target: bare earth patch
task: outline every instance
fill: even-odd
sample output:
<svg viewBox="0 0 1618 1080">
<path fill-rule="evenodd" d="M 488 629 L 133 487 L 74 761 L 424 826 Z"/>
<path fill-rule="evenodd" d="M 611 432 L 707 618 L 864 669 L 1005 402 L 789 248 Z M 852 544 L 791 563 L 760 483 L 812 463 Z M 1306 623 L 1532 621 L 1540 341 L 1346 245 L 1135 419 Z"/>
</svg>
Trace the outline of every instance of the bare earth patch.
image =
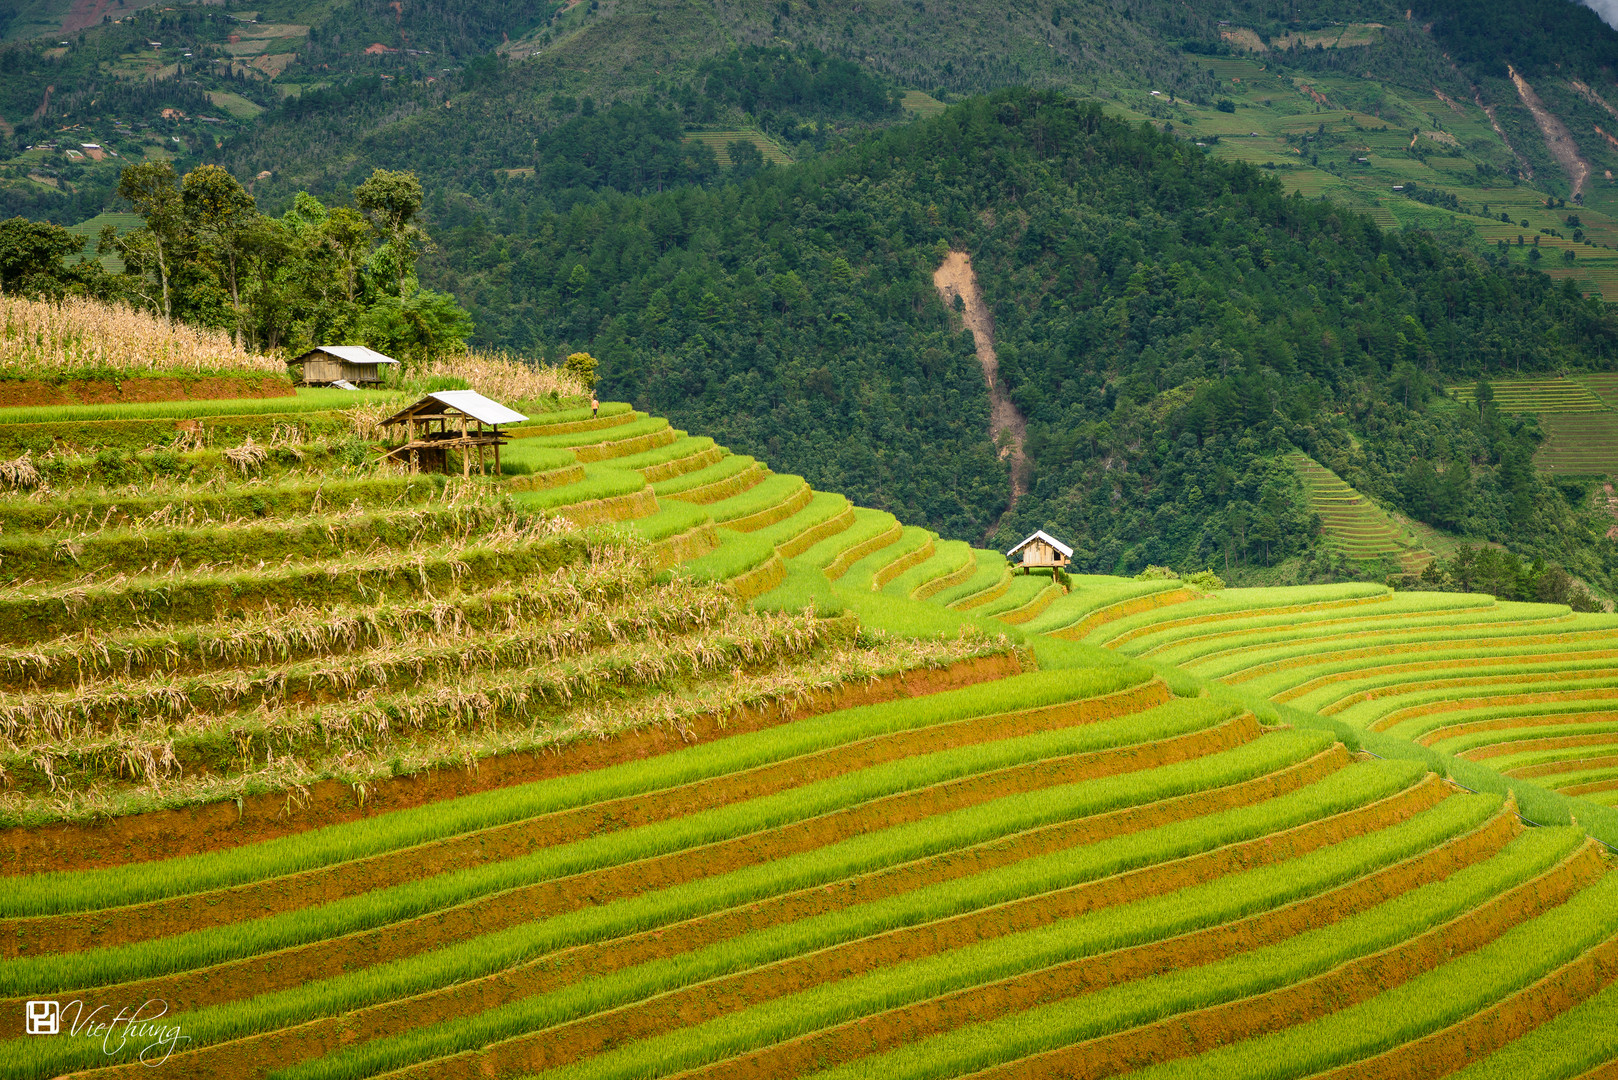
<svg viewBox="0 0 1618 1080">
<path fill-rule="evenodd" d="M 1572 184 L 1572 197 L 1579 198 L 1590 173 L 1590 166 L 1581 156 L 1570 132 L 1562 121 L 1549 111 L 1529 84 L 1508 64 L 1508 73 L 1523 103 L 1533 115 L 1542 132 L 1548 150 L 1567 174 Z"/>
<path fill-rule="evenodd" d="M 1027 492 L 1029 462 L 1023 448 L 1026 437 L 1026 420 L 1006 394 L 998 379 L 998 364 L 993 341 L 993 318 L 984 300 L 967 253 L 952 250 L 934 274 L 934 283 L 946 305 L 953 310 L 955 297 L 961 297 L 965 324 L 972 332 L 989 392 L 991 404 L 991 435 L 1002 459 L 1010 459 L 1012 489 L 1009 509 L 1014 509 L 1018 498 Z"/>
</svg>

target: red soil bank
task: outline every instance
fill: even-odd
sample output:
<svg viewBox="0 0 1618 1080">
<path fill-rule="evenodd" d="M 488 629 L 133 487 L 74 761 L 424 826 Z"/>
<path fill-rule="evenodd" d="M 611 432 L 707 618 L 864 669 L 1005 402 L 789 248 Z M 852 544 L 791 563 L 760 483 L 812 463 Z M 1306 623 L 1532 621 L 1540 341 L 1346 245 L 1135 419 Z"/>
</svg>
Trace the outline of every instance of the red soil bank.
<svg viewBox="0 0 1618 1080">
<path fill-rule="evenodd" d="M 0 407 L 157 402 L 199 400 L 291 398 L 295 396 L 294 387 L 284 376 L 263 375 L 247 377 L 204 377 L 193 379 L 170 377 L 134 377 L 117 380 L 83 380 L 58 383 L 35 380 L 0 380 Z"/>
</svg>

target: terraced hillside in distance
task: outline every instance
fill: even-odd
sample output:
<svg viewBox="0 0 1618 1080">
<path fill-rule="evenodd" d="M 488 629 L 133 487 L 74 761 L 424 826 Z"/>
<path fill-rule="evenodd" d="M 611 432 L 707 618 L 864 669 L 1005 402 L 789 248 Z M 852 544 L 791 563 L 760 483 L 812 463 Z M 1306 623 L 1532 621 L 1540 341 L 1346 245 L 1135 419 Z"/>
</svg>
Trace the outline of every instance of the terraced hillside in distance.
<svg viewBox="0 0 1618 1080">
<path fill-rule="evenodd" d="M 1295 452 L 1287 457 L 1302 480 L 1311 511 L 1320 517 L 1322 531 L 1329 547 L 1354 560 L 1381 560 L 1408 574 L 1418 574 L 1436 557 L 1410 529 L 1399 524 L 1387 512 L 1345 482 L 1333 472 L 1302 453 Z"/>
<path fill-rule="evenodd" d="M 0 1077 L 146 1076 L 150 1059 L 174 1077 L 903 1077 L 1576 1075 L 1618 1060 L 1618 875 L 1607 873 L 1618 812 L 1514 759 L 1504 772 L 1419 737 L 1495 714 L 1488 693 L 1563 694 L 1536 738 L 1595 718 L 1615 619 L 1473 596 L 1397 594 L 1369 585 L 1205 592 L 1185 581 L 1013 572 L 1004 555 L 908 525 L 620 404 L 526 403 L 497 477 L 428 476 L 379 468 L 373 427 L 398 400 L 337 409 L 233 415 L 165 416 L 67 421 L 41 461 L 45 425 L 0 423 L 0 442 L 41 462 L 31 490 L 0 495 L 0 677 L 7 738 L 0 857 L 0 1017 L 19 1033 L 26 1001 L 166 1002 L 169 1042 L 13 1035 L 0 1042 Z M 1444 663 L 1475 652 L 1497 684 L 1450 683 Z M 1381 670 L 1433 641 L 1423 676 Z M 1599 786 L 1597 765 L 1566 773 Z"/>
<path fill-rule="evenodd" d="M 1610 407 L 1600 395 L 1580 377 L 1490 380 L 1489 384 L 1494 393 L 1494 407 L 1505 413 L 1533 413 L 1540 414 L 1597 412 Z M 1453 387 L 1451 395 L 1465 404 L 1476 404 L 1476 384 Z"/>
<path fill-rule="evenodd" d="M 1489 380 L 1495 407 L 1506 414 L 1523 413 L 1536 415 L 1546 439 L 1535 456 L 1535 466 L 1543 472 L 1566 475 L 1603 476 L 1618 474 L 1618 373 L 1587 373 L 1557 378 Z M 1476 384 L 1451 387 L 1448 394 L 1465 405 L 1475 406 Z"/>
<path fill-rule="evenodd" d="M 792 158 L 776 141 L 759 131 L 740 129 L 720 130 L 692 129 L 687 131 L 684 137 L 686 141 L 706 145 L 713 150 L 721 165 L 728 167 L 733 164 L 729 152 L 730 144 L 738 141 L 749 143 L 757 148 L 767 163 L 775 165 L 791 164 Z"/>
</svg>

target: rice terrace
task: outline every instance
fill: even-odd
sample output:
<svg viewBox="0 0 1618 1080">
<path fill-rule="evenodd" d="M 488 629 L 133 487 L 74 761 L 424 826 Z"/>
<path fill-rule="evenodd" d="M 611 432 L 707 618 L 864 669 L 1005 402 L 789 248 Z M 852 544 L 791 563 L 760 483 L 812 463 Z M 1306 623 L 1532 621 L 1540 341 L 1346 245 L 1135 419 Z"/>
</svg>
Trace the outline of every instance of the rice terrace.
<svg viewBox="0 0 1618 1080">
<path fill-rule="evenodd" d="M 589 407 L 588 371 L 462 355 L 382 389 L 295 388 L 259 356 L 134 315 L 68 307 L 55 315 L 6 298 L 7 376 L 55 388 L 58 402 L 0 409 L 0 721 L 5 725 L 0 1076 L 332 1077 L 1204 1077 L 1598 1077 L 1618 1062 L 1618 644 L 1618 617 L 1467 592 L 1404 592 L 1373 582 L 1229 589 L 1215 574 L 1087 575 L 941 537 L 617 402 Z M 1294 462 L 1353 542 L 1414 560 L 1413 546 L 1326 468 Z M 92 340 L 67 324 L 114 318 L 139 329 L 157 363 L 67 355 Z M 443 472 L 387 464 L 388 418 L 420 398 L 410 446 L 441 444 Z M 128 365 L 119 399 L 96 402 L 65 372 Z M 519 418 L 474 410 L 496 397 Z"/>
</svg>

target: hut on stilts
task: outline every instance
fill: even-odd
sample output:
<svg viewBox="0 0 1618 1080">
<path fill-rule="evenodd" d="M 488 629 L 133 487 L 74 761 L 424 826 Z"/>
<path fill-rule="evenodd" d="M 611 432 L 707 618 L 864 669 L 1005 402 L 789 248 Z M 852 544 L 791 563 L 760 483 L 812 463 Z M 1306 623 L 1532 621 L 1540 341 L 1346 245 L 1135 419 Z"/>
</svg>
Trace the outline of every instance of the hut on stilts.
<svg viewBox="0 0 1618 1080">
<path fill-rule="evenodd" d="M 457 451 L 460 456 L 463 476 L 470 476 L 474 456 L 481 476 L 487 472 L 486 451 L 492 449 L 493 472 L 500 475 L 500 448 L 507 440 L 500 426 L 525 422 L 527 417 L 474 391 L 461 390 L 430 393 L 414 404 L 381 422 L 383 428 L 404 426 L 407 438 L 404 443 L 387 451 L 385 458 L 408 466 L 410 471 L 449 472 L 449 451 Z"/>
<path fill-rule="evenodd" d="M 1021 557 L 1017 564 L 1026 574 L 1035 569 L 1065 570 L 1073 554 L 1073 549 L 1039 529 L 1006 553 L 1008 559 Z"/>
</svg>

